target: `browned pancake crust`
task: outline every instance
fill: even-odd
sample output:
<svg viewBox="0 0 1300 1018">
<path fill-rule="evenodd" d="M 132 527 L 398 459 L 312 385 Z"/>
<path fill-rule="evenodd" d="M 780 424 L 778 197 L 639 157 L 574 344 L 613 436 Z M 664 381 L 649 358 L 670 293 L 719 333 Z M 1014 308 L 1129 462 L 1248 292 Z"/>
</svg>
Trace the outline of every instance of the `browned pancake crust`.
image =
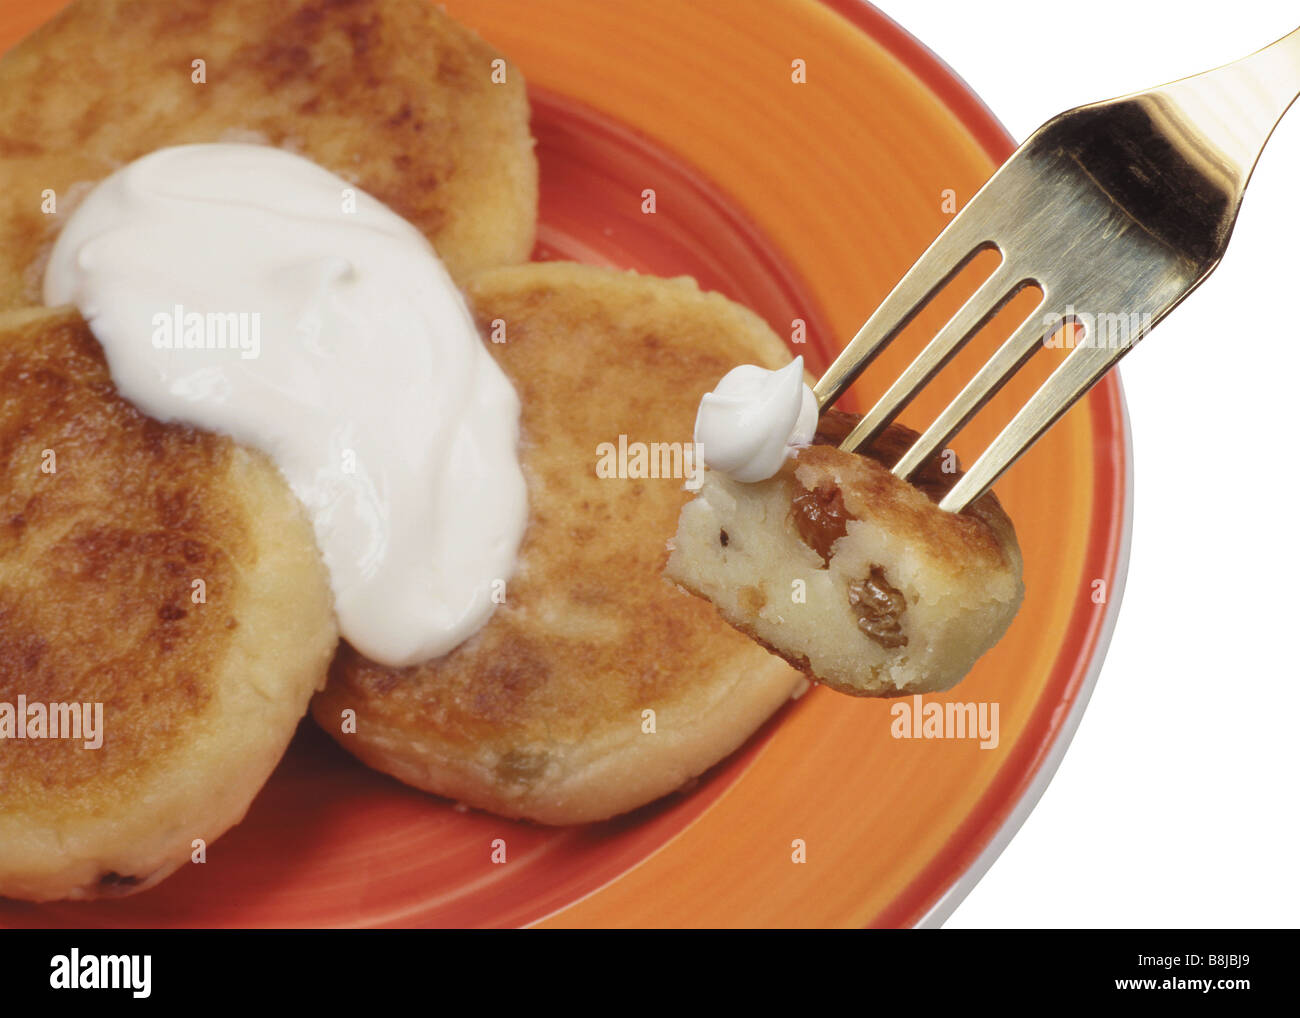
<svg viewBox="0 0 1300 1018">
<path fill-rule="evenodd" d="M 209 678 L 240 622 L 227 611 L 194 610 L 190 582 L 200 576 L 213 591 L 232 589 L 249 554 L 248 521 L 221 489 L 234 446 L 230 441 L 184 427 L 159 424 L 115 396 L 100 347 L 77 315 L 64 315 L 51 327 L 38 326 L 0 342 L 0 669 L 0 701 L 80 702 L 102 701 L 113 725 L 101 751 L 85 752 L 74 742 L 55 740 L 8 742 L 0 753 L 0 783 L 6 802 L 41 800 L 52 813 L 97 811 L 126 776 L 158 764 L 211 705 Z M 41 472 L 46 449 L 54 453 L 55 474 Z"/>
<path fill-rule="evenodd" d="M 530 522 L 506 600 L 482 630 L 443 659 L 399 671 L 375 665 L 343 643 L 327 689 L 313 704 L 313 714 L 346 748 L 416 784 L 504 813 L 566 823 L 602 813 L 581 789 L 573 800 L 545 802 L 547 784 L 581 786 L 583 761 L 640 740 L 642 710 L 677 711 L 717 741 L 706 767 L 726 753 L 789 694 L 794 676 L 783 666 L 773 674 L 770 657 L 660 576 L 668 537 L 688 496 L 680 479 L 600 479 L 596 474 L 597 446 L 604 442 L 689 442 L 699 399 L 731 366 L 746 361 L 778 366 L 789 359 L 777 338 L 751 313 L 682 279 L 668 281 L 582 266 L 541 264 L 489 273 L 471 282 L 468 295 L 485 336 L 494 320 L 504 320 L 507 340 L 489 347 L 516 387 L 522 404 L 522 459 L 528 486 Z M 629 792 L 614 811 L 630 808 L 675 787 L 668 749 L 675 733 L 660 723 L 665 759 L 647 766 L 665 775 L 624 776 Z M 438 759 L 439 777 L 423 780 L 394 766 L 401 741 L 419 745 Z M 339 714 L 349 707 L 358 712 L 358 735 L 339 735 Z M 746 679 L 771 700 L 762 710 L 747 705 Z M 604 788 L 589 797 L 605 801 Z M 382 728 L 383 747 L 372 735 Z"/>
<path fill-rule="evenodd" d="M 214 839 L 240 818 L 279 758 L 325 671 L 338 639 L 327 578 L 307 518 L 270 461 L 219 436 L 147 418 L 116 394 L 101 349 L 83 320 L 73 311 L 37 309 L 0 314 L 0 703 L 103 704 L 102 747 L 86 748 L 84 740 L 45 738 L 0 740 L 0 895 L 43 899 L 123 894 L 152 885 L 189 857 L 193 838 Z"/>
<path fill-rule="evenodd" d="M 538 194 L 523 75 L 507 65 L 505 84 L 492 83 L 492 62 L 501 55 L 426 0 L 80 0 L 0 59 L 0 308 L 39 304 L 44 257 L 77 196 L 74 186 L 96 182 L 124 164 L 161 147 L 187 143 L 260 140 L 298 152 L 363 188 L 406 218 L 432 240 L 454 276 L 527 259 L 533 242 Z M 41 212 L 46 188 L 57 194 L 58 215 Z M 206 61 L 206 84 L 192 82 L 192 61 Z"/>
</svg>

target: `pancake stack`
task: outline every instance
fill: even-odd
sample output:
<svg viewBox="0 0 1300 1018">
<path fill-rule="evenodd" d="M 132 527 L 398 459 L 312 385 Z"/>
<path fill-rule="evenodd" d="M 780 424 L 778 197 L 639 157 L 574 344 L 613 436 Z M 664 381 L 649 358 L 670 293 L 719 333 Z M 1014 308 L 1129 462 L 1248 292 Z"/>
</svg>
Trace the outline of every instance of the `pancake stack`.
<svg viewBox="0 0 1300 1018">
<path fill-rule="evenodd" d="M 338 641 L 329 584 L 308 520 L 273 463 L 223 437 L 149 419 L 117 397 L 98 343 L 75 310 L 38 308 L 45 259 L 80 194 L 121 166 L 157 148 L 189 142 L 258 141 L 293 149 L 385 201 L 425 232 L 455 277 L 527 258 L 535 233 L 537 177 L 523 77 L 478 37 L 423 0 L 363 0 L 342 4 L 287 0 L 81 0 L 0 59 L 0 310 L 0 423 L 0 735 L 0 846 L 0 895 L 38 900 L 116 896 L 152 886 L 243 817 L 324 681 Z M 58 705 L 102 708 L 100 746 L 81 739 L 29 737 L 27 718 Z"/>
<path fill-rule="evenodd" d="M 776 367 L 790 359 L 778 338 L 753 314 L 693 284 L 565 264 L 525 265 L 536 230 L 537 171 L 520 71 L 426 0 L 80 0 L 0 60 L 0 727 L 5 704 L 103 705 L 101 739 L 0 739 L 0 895 L 38 900 L 116 896 L 152 887 L 243 816 L 309 706 L 322 727 L 362 760 L 420 788 L 506 815 L 557 824 L 602 820 L 680 787 L 734 749 L 800 687 L 804 678 L 661 577 L 666 540 L 688 495 L 682 477 L 602 476 L 598 450 L 621 440 L 689 444 L 696 402 L 718 377 L 741 360 Z M 118 397 L 96 340 L 75 310 L 38 308 L 45 258 L 79 196 L 117 168 L 161 146 L 214 141 L 257 141 L 294 150 L 378 197 L 424 232 L 464 290 L 482 327 L 504 319 L 509 341 L 490 345 L 523 401 L 521 448 L 532 514 L 517 568 L 491 621 L 452 654 L 412 669 L 385 669 L 339 643 L 327 579 L 307 519 L 271 462 L 224 437 L 150 419 Z M 355 732 L 340 724 L 343 710 L 356 711 Z"/>
</svg>

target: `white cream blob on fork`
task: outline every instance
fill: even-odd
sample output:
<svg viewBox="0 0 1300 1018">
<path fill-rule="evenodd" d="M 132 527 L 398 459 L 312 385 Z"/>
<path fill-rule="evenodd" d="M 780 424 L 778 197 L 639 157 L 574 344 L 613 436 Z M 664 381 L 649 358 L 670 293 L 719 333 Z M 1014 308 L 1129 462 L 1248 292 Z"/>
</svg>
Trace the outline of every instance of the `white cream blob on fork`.
<svg viewBox="0 0 1300 1018">
<path fill-rule="evenodd" d="M 816 397 L 803 380 L 803 357 L 798 358 L 775 372 L 753 365 L 742 365 L 728 372 L 701 401 L 693 434 L 707 466 L 747 484 L 764 480 L 774 475 L 794 448 L 812 443 L 819 419 Z"/>
<path fill-rule="evenodd" d="M 308 512 L 331 579 L 342 634 L 362 653 L 385 666 L 404 666 L 447 653 L 486 623 L 514 567 L 527 519 L 526 490 L 518 459 L 519 403 L 513 387 L 487 351 L 462 297 L 430 244 L 415 228 L 377 200 L 304 158 L 268 146 L 206 143 L 161 149 L 132 163 L 100 183 L 73 212 L 57 240 L 43 280 L 46 305 L 76 305 L 103 347 L 118 392 L 150 416 L 224 433 L 271 456 Z"/>
</svg>

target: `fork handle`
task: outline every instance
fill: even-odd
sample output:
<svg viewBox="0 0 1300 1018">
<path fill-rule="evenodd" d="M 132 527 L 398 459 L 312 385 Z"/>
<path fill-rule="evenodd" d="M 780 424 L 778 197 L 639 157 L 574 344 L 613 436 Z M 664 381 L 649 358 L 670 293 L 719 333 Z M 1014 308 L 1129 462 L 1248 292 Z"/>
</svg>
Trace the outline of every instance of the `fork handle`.
<svg viewBox="0 0 1300 1018">
<path fill-rule="evenodd" d="M 1210 137 L 1235 170 L 1236 184 L 1243 189 L 1264 146 L 1278 122 L 1300 95 L 1300 27 L 1255 53 L 1219 68 L 1171 83 L 1146 94 L 1158 100 L 1162 95 L 1195 124 L 1198 132 Z"/>
<path fill-rule="evenodd" d="M 1300 27 L 1272 44 L 1230 66 L 1237 66 L 1271 93 L 1274 105 L 1278 107 L 1278 119 L 1300 95 Z"/>
</svg>

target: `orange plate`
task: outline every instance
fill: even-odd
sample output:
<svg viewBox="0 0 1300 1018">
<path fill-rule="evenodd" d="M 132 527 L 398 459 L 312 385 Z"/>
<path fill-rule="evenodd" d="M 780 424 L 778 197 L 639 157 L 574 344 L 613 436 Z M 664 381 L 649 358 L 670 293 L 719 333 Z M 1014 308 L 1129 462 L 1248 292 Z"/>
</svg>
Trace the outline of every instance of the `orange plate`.
<svg viewBox="0 0 1300 1018">
<path fill-rule="evenodd" d="M 0 924 L 27 926 L 660 925 L 910 925 L 941 920 L 997 854 L 1041 793 L 1080 717 L 1117 607 L 1127 544 L 1126 433 L 1119 384 L 1112 376 L 1066 416 L 1000 484 L 999 493 L 1017 524 L 1026 560 L 1027 600 L 1010 632 L 947 699 L 999 704 L 1000 744 L 892 738 L 891 701 L 854 701 L 819 688 L 787 708 L 744 748 L 686 792 L 607 824 L 551 831 L 462 811 L 363 768 L 307 723 L 242 824 L 210 848 L 207 865 L 188 867 L 152 891 L 113 903 L 0 904 Z M 808 341 L 795 347 L 818 372 L 948 219 L 944 198 L 964 202 L 1013 147 L 1005 132 L 950 71 L 878 12 L 858 0 L 710 0 L 546 0 L 445 0 L 448 10 L 503 50 L 530 81 L 542 171 L 542 226 L 537 255 L 618 264 L 667 275 L 684 273 L 757 309 L 784 336 L 802 318 Z M 60 4 L 9 3 L 0 19 L 0 46 L 9 47 Z M 850 398 L 859 404 L 877 394 L 914 351 L 888 352 Z M 991 439 L 1000 422 L 980 415 L 956 444 L 967 459 Z M 1023 400 L 1048 368 L 1032 362 L 1006 396 Z M 943 393 L 922 398 L 908 415 L 922 423 L 942 405 Z M 490 843 L 506 840 L 508 863 L 491 864 Z M 646 188 L 655 190 L 656 214 L 641 212 Z M 805 844 L 806 863 L 791 861 L 796 838 Z M 1094 603 L 1095 580 L 1106 582 L 1104 604 Z M 804 61 L 806 82 L 793 81 L 795 60 Z"/>
</svg>

